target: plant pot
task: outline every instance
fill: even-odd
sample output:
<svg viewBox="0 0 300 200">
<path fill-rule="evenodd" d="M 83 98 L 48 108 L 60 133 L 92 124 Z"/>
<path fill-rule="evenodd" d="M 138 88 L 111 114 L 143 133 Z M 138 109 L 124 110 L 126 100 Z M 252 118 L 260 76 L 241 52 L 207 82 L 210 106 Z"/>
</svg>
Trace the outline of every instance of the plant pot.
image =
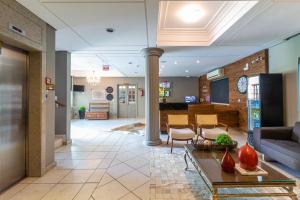
<svg viewBox="0 0 300 200">
<path fill-rule="evenodd" d="M 79 118 L 81 119 L 85 119 L 85 111 L 79 110 Z"/>
</svg>

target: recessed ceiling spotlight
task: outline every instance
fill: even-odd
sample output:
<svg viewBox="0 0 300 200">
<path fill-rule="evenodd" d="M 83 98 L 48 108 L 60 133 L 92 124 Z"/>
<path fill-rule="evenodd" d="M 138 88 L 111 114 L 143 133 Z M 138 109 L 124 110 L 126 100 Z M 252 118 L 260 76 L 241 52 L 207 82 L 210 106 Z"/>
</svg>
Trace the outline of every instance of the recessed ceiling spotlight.
<svg viewBox="0 0 300 200">
<path fill-rule="evenodd" d="M 159 62 L 163 63 L 166 63 L 168 61 L 163 60 Z"/>
<path fill-rule="evenodd" d="M 189 70 L 185 70 L 186 73 L 189 73 Z"/>
<path fill-rule="evenodd" d="M 135 67 L 139 68 L 141 66 L 138 65 Z"/>
<path fill-rule="evenodd" d="M 190 78 L 189 74 L 188 76 L 187 74 L 186 78 Z"/>
<path fill-rule="evenodd" d="M 177 15 L 180 17 L 183 22 L 188 23 L 194 23 L 200 20 L 204 15 L 205 14 L 203 10 L 197 5 L 193 4 L 190 4 L 184 7 L 180 10 L 179 11 Z"/>
<path fill-rule="evenodd" d="M 176 61 L 174 61 L 174 64 L 177 65 L 179 63 Z"/>
<path fill-rule="evenodd" d="M 133 63 L 131 61 L 127 63 L 130 65 Z"/>
<path fill-rule="evenodd" d="M 197 60 L 196 63 L 199 64 L 200 62 L 200 60 Z"/>
<path fill-rule="evenodd" d="M 110 28 L 106 28 L 106 32 L 111 33 L 113 33 L 115 30 L 116 29 Z"/>
</svg>

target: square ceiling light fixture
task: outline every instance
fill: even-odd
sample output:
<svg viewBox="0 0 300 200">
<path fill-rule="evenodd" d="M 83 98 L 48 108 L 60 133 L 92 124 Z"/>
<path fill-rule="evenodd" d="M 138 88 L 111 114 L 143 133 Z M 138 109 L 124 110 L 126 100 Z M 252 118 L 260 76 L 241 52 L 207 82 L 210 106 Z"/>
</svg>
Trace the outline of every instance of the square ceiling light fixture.
<svg viewBox="0 0 300 200">
<path fill-rule="evenodd" d="M 209 46 L 234 24 L 252 8 L 256 5 L 258 1 L 252 1 L 160 1 L 159 10 L 159 14 L 157 36 L 157 46 Z"/>
</svg>

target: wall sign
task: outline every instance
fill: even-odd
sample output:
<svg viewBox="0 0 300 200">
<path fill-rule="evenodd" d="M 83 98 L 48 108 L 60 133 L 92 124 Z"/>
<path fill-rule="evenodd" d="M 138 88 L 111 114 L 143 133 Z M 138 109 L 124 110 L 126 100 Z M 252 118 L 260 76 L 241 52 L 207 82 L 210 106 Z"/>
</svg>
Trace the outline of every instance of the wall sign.
<svg viewBox="0 0 300 200">
<path fill-rule="evenodd" d="M 92 92 L 92 100 L 105 100 L 105 92 L 104 91 L 94 90 Z"/>
<path fill-rule="evenodd" d="M 21 28 L 14 25 L 10 23 L 9 24 L 9 30 L 10 30 L 20 35 L 25 36 L 26 36 L 26 31 L 22 29 Z"/>
</svg>

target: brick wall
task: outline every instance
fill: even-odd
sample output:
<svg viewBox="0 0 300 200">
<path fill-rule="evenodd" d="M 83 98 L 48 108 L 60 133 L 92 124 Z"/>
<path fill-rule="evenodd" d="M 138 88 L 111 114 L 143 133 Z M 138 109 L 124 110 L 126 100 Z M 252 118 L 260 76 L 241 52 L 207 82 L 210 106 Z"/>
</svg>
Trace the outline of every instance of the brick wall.
<svg viewBox="0 0 300 200">
<path fill-rule="evenodd" d="M 268 50 L 263 50 L 250 56 L 244 58 L 231 64 L 224 66 L 224 75 L 229 78 L 229 108 L 239 110 L 239 126 L 242 130 L 247 131 L 247 94 L 240 94 L 237 89 L 237 81 L 239 77 L 243 75 L 252 76 L 262 73 L 268 73 Z M 199 78 L 199 97 L 205 101 L 210 94 L 209 85 L 210 87 L 210 81 L 206 79 L 206 75 L 204 75 Z M 253 63 L 251 62 L 258 57 L 264 58 L 260 61 Z M 244 72 L 244 68 L 247 63 L 249 64 L 249 70 L 245 71 Z"/>
</svg>

